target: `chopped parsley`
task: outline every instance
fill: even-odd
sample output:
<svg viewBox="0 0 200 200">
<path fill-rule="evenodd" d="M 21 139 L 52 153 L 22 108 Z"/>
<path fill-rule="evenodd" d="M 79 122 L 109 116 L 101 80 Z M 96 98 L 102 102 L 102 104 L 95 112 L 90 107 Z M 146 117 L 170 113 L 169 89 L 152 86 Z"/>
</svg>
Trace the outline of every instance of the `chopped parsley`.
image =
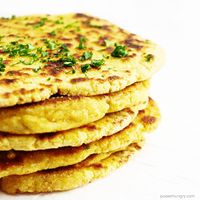
<svg viewBox="0 0 200 200">
<path fill-rule="evenodd" d="M 80 37 L 79 42 L 79 46 L 76 48 L 81 49 L 85 49 L 85 45 L 86 39 L 85 37 Z"/>
<path fill-rule="evenodd" d="M 69 50 L 66 44 L 61 44 L 61 46 L 59 48 L 58 52 L 64 54 L 62 55 L 67 55 L 69 52 Z"/>
<path fill-rule="evenodd" d="M 115 44 L 115 48 L 111 54 L 112 57 L 116 57 L 121 58 L 122 57 L 126 57 L 128 54 L 126 50 L 126 47 L 124 46 L 119 45 Z"/>
<path fill-rule="evenodd" d="M 101 60 L 92 60 L 90 64 L 86 64 L 81 66 L 81 70 L 84 74 L 85 73 L 91 68 L 98 68 L 105 63 L 103 59 L 99 59 Z"/>
<path fill-rule="evenodd" d="M 102 25 L 93 24 L 91 21 L 88 25 L 91 27 L 101 29 L 102 27 Z"/>
<path fill-rule="evenodd" d="M 13 15 L 12 14 L 11 19 L 16 19 L 16 17 L 17 16 Z"/>
<path fill-rule="evenodd" d="M 145 63 L 146 62 L 151 62 L 154 58 L 155 57 L 151 54 L 148 54 L 144 56 Z"/>
<path fill-rule="evenodd" d="M 65 26 L 64 28 L 69 28 L 76 27 L 78 22 L 79 21 L 75 21 L 75 22 L 70 23 Z"/>
<path fill-rule="evenodd" d="M 86 64 L 81 66 L 81 70 L 84 74 L 85 73 L 91 68 L 90 64 Z"/>
<path fill-rule="evenodd" d="M 38 58 L 36 54 L 34 54 L 36 55 L 32 57 L 29 61 L 22 60 L 21 59 L 19 63 L 21 63 L 25 65 L 32 65 L 37 59 L 38 61 Z M 17 62 L 17 64 L 18 64 L 18 63 Z"/>
<path fill-rule="evenodd" d="M 64 24 L 64 22 L 60 20 L 56 20 L 55 23 L 56 24 Z"/>
<path fill-rule="evenodd" d="M 36 73 L 40 71 L 41 69 L 41 67 L 37 67 L 39 68 L 34 68 L 33 71 L 34 72 Z"/>
<path fill-rule="evenodd" d="M 48 35 L 52 36 L 56 36 L 56 31 L 55 30 L 48 33 L 50 34 Z"/>
<path fill-rule="evenodd" d="M 76 71 L 72 66 L 72 74 L 75 74 L 76 72 Z"/>
<path fill-rule="evenodd" d="M 76 59 L 72 56 L 71 55 L 60 59 L 59 61 L 60 61 L 63 63 L 63 67 L 68 66 L 66 67 L 71 67 L 75 65 L 76 63 Z"/>
<path fill-rule="evenodd" d="M 69 55 L 68 56 L 60 58 L 61 59 L 55 60 L 51 60 L 49 57 L 48 59 L 43 61 L 44 62 L 48 62 L 53 63 L 59 66 L 60 67 L 71 67 L 75 65 L 76 64 L 76 60 L 73 56 Z"/>
<path fill-rule="evenodd" d="M 45 24 L 47 20 L 47 18 L 41 18 L 41 20 L 36 23 L 35 23 L 33 27 L 36 28 L 43 27 L 41 26 L 45 25 Z"/>
<path fill-rule="evenodd" d="M 98 67 L 99 67 L 105 63 L 104 59 L 99 59 L 101 60 L 92 60 L 90 65 L 95 68 Z"/>
<path fill-rule="evenodd" d="M 56 47 L 57 46 L 55 42 L 53 41 L 51 41 L 47 39 L 45 39 L 44 42 L 46 44 L 47 48 L 51 49 L 49 50 L 54 50 Z"/>
<path fill-rule="evenodd" d="M 13 41 L 12 43 L 11 41 L 9 45 L 5 45 L 7 46 L 3 49 L 4 52 L 10 54 L 8 55 L 12 57 L 19 56 L 32 56 L 31 53 L 32 50 L 36 48 L 33 45 L 29 44 L 20 44 L 16 41 Z"/>
<path fill-rule="evenodd" d="M 20 61 L 12 65 L 15 65 L 21 63 L 25 65 L 32 65 L 35 61 L 39 60 L 39 58 L 47 57 L 49 52 L 43 51 L 42 47 L 36 48 L 31 44 L 22 44 L 17 41 L 12 41 L 14 42 L 11 42 L 2 49 L 2 50 L 6 53 L 11 57 L 17 57 L 15 56 L 25 57 L 24 59 L 20 59 Z M 48 42 L 48 45 L 51 45 L 51 43 L 49 44 Z"/>
<path fill-rule="evenodd" d="M 3 58 L 0 58 L 0 72 L 4 72 L 5 71 L 5 67 L 6 67 L 4 63 L 3 62 Z"/>
<path fill-rule="evenodd" d="M 48 56 L 49 53 L 47 51 L 43 51 L 42 47 L 41 47 L 37 48 L 37 49 L 36 53 L 41 55 L 40 56 L 40 57 L 44 57 Z"/>
<path fill-rule="evenodd" d="M 46 62 L 46 65 L 50 65 L 53 67 L 55 66 L 56 69 L 60 70 L 61 68 L 70 67 L 70 71 L 73 75 L 76 71 L 75 65 L 81 61 L 91 60 L 85 64 L 80 66 L 81 72 L 85 73 L 91 68 L 98 68 L 105 63 L 105 57 L 102 57 L 102 59 L 92 59 L 93 55 L 92 51 L 83 51 L 82 55 L 77 59 L 71 54 L 68 48 L 68 44 L 58 42 L 47 38 L 48 39 L 40 39 L 46 47 L 37 47 L 29 43 L 20 43 L 20 41 L 13 41 L 4 46 L 0 46 L 0 50 L 7 54 L 8 56 L 13 57 L 19 57 L 18 62 L 11 65 L 21 64 L 28 65 L 32 65 L 34 62 L 39 61 L 42 63 Z M 86 39 L 84 36 L 79 37 L 79 42 L 78 49 L 85 49 Z M 5 71 L 5 65 L 2 58 L 0 58 L 0 72 Z M 42 66 L 31 69 L 35 73 L 39 72 L 42 68 Z M 42 25 L 48 19 L 42 18 L 40 22 Z M 48 33 L 54 35 L 56 34 L 55 30 Z M 118 47 L 120 46 L 116 46 L 116 48 Z"/>
<path fill-rule="evenodd" d="M 92 52 L 84 52 L 80 58 L 81 61 L 87 60 L 91 58 L 92 58 L 93 54 Z"/>
<path fill-rule="evenodd" d="M 41 57 L 45 57 L 48 56 L 48 52 L 44 51 L 41 52 Z"/>
</svg>

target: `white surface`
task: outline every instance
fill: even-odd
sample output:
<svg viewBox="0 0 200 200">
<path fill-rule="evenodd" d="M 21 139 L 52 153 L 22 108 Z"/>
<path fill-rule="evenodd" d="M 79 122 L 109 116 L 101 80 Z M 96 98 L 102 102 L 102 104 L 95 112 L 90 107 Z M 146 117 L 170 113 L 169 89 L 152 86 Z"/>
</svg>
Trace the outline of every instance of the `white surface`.
<svg viewBox="0 0 200 200">
<path fill-rule="evenodd" d="M 1 2 L 0 9 L 0 16 L 20 15 L 40 13 L 47 13 L 54 14 L 73 12 L 87 12 L 110 20 L 133 32 L 153 40 L 162 45 L 166 52 L 166 64 L 154 77 L 152 83 L 151 95 L 158 103 L 162 112 L 162 122 L 157 130 L 153 133 L 148 135 L 146 144 L 141 152 L 136 155 L 127 165 L 112 174 L 108 177 L 97 181 L 84 187 L 68 192 L 55 193 L 51 194 L 10 196 L 0 193 L 0 199 L 7 200 L 15 199 L 26 200 L 35 200 L 39 199 L 43 200 L 52 199 L 59 200 L 63 199 L 74 200 L 89 200 L 93 199 L 98 200 L 106 199 L 125 200 L 135 199 L 138 200 L 153 200 L 162 199 L 159 195 L 196 195 L 192 198 L 181 198 L 184 199 L 200 199 L 200 176 L 199 169 L 200 153 L 199 149 L 200 129 L 199 124 L 200 106 L 199 89 L 200 81 L 198 80 L 200 75 L 199 57 L 200 54 L 196 39 L 199 37 L 198 30 L 199 22 L 195 25 L 194 20 L 200 18 L 197 15 L 198 1 L 158 0 L 140 0 L 136 1 L 132 0 L 105 0 L 42 0 L 6 0 Z M 164 199 L 182 199 L 178 196 Z"/>
</svg>

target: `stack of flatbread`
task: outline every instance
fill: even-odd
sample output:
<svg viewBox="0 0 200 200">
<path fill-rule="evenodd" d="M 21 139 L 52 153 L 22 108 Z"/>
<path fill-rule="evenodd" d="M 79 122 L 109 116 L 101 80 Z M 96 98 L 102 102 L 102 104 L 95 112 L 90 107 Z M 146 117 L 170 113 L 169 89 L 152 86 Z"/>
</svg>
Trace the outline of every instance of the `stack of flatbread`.
<svg viewBox="0 0 200 200">
<path fill-rule="evenodd" d="M 144 132 L 150 131 L 156 128 L 160 118 L 159 110 L 156 104 L 149 96 L 149 80 L 160 67 L 163 61 L 163 54 L 159 46 L 134 34 L 128 32 L 105 20 L 83 14 L 74 14 L 55 16 L 46 15 L 38 16 L 29 16 L 5 18 L 0 18 L 0 187 L 2 191 L 9 193 L 32 193 L 68 190 L 81 186 L 106 175 L 126 163 L 131 154 L 141 148 L 144 142 Z"/>
</svg>

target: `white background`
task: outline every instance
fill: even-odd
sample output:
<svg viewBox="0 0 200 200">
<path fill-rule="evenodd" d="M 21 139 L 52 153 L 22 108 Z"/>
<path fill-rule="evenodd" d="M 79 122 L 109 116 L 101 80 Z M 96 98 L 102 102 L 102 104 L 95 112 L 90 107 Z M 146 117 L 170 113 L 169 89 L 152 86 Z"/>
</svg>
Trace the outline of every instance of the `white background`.
<svg viewBox="0 0 200 200">
<path fill-rule="evenodd" d="M 200 199 L 200 150 L 199 146 L 200 132 L 200 99 L 199 94 L 200 78 L 200 52 L 197 40 L 200 35 L 198 31 L 200 17 L 198 14 L 199 10 L 198 1 L 157 0 L 72 0 L 1 0 L 0 5 L 0 16 L 21 15 L 41 13 L 55 14 L 73 12 L 87 12 L 100 17 L 105 18 L 133 32 L 141 35 L 146 38 L 151 39 L 160 44 L 166 50 L 166 64 L 155 76 L 152 81 L 151 95 L 158 103 L 162 112 L 162 121 L 158 129 L 153 133 L 147 135 L 147 141 L 142 151 L 135 155 L 129 163 L 106 178 L 97 181 L 88 185 L 69 192 L 65 192 L 48 194 L 11 196 L 0 193 L 0 199 L 7 200 L 15 199 L 26 200 L 35 200 L 39 199 L 44 200 L 50 199 L 61 200 L 65 199 L 70 200 L 100 200 L 104 199 L 127 200 L 156 200 L 162 199 L 159 195 L 195 195 L 194 198 L 181 198 L 184 199 Z M 169 199 L 181 199 L 177 197 L 167 198 Z"/>
</svg>

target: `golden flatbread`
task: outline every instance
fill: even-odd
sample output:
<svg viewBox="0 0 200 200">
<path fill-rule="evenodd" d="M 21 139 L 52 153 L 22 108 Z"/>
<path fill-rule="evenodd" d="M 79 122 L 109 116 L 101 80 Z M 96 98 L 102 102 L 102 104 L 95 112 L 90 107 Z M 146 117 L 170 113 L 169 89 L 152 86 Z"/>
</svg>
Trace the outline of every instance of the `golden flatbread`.
<svg viewBox="0 0 200 200">
<path fill-rule="evenodd" d="M 95 122 L 93 122 L 81 127 L 64 131 L 43 134 L 41 135 L 36 134 L 26 135 L 20 135 L 8 134 L 0 133 L 0 151 L 17 150 L 29 151 L 36 150 L 53 149 L 61 147 L 70 146 L 80 146 L 84 144 L 87 144 L 100 139 L 103 137 L 111 135 L 116 133 L 128 126 L 133 120 L 137 115 L 138 112 L 130 108 L 127 108 L 117 112 L 108 114 L 101 119 Z"/>
<path fill-rule="evenodd" d="M 124 150 L 116 152 L 105 158 L 94 163 L 91 158 L 89 158 L 82 162 L 77 165 L 75 165 L 37 172 L 30 174 L 24 175 L 18 176 L 20 175 L 14 175 L 2 178 L 0 181 L 0 186 L 1 190 L 7 193 L 13 194 L 18 193 L 33 193 L 50 192 L 57 191 L 70 190 L 82 186 L 91 182 L 95 180 L 106 176 L 110 174 L 114 170 L 120 167 L 126 163 L 129 159 L 131 155 L 138 149 L 138 144 L 133 143 Z"/>
<path fill-rule="evenodd" d="M 59 15 L 55 16 L 45 15 L 17 17 L 13 17 L 9 19 L 1 18 L 0 41 L 0 107 L 5 107 L 32 102 L 36 102 L 47 99 L 56 94 L 72 96 L 81 95 L 87 96 L 110 93 L 118 91 L 136 82 L 149 79 L 161 67 L 163 60 L 163 53 L 159 46 L 152 42 L 144 39 L 121 28 L 105 20 L 84 14 L 73 14 Z"/>
<path fill-rule="evenodd" d="M 65 147 L 56 149 L 46 150 L 41 150 L 28 152 L 22 151 L 4 151 L 0 152 L 0 178 L 6 176 L 15 174 L 19 175 L 26 174 L 38 171 L 47 169 L 51 169 L 63 166 L 73 165 L 82 161 L 92 154 L 106 153 L 112 151 L 125 147 L 134 142 L 140 141 L 143 136 L 142 131 L 143 133 L 146 129 L 149 130 L 151 126 L 154 128 L 158 125 L 158 122 L 160 118 L 160 114 L 158 108 L 151 98 L 148 110 L 153 110 L 152 114 L 148 112 L 145 114 L 140 112 L 134 121 L 128 126 L 124 129 L 117 133 L 110 136 L 104 137 L 101 139 L 88 144 L 77 147 Z"/>
<path fill-rule="evenodd" d="M 135 111 L 140 110 L 145 108 L 148 102 L 148 96 L 149 82 L 147 81 L 136 83 L 118 92 L 112 93 L 106 95 L 102 95 L 89 97 L 58 97 L 52 98 L 42 102 L 35 103 L 24 105 L 5 108 L 0 108 L 0 131 L 8 133 L 21 134 L 35 134 L 68 130 L 72 128 L 76 128 L 82 126 L 100 119 L 107 113 L 120 111 L 125 108 L 132 107 Z"/>
</svg>

